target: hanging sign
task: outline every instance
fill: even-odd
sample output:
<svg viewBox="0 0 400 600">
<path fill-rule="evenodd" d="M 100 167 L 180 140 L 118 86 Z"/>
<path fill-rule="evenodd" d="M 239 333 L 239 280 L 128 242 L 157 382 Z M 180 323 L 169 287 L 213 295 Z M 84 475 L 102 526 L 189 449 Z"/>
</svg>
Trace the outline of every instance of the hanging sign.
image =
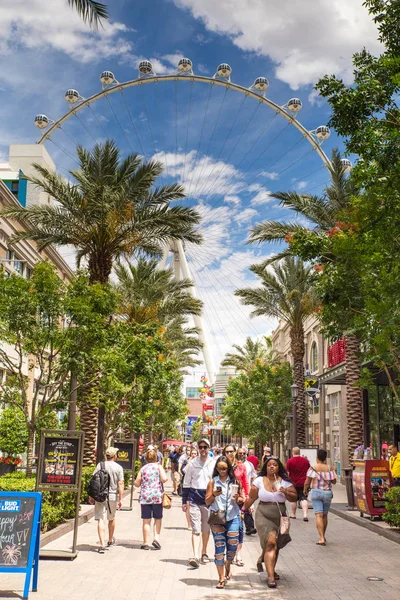
<svg viewBox="0 0 400 600">
<path fill-rule="evenodd" d="M 25 581 L 23 598 L 28 598 L 30 583 L 32 577 L 32 591 L 37 591 L 39 555 L 41 510 L 42 494 L 35 492 L 0 492 L 0 573 L 25 573 Z M 0 597 L 2 596 L 0 587 Z"/>
</svg>

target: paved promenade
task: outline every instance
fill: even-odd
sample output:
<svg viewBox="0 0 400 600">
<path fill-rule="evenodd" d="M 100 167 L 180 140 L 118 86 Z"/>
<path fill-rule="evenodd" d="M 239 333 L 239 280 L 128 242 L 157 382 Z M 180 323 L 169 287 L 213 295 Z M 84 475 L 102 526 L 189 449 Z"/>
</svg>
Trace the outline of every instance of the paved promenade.
<svg viewBox="0 0 400 600">
<path fill-rule="evenodd" d="M 281 574 L 278 590 L 269 590 L 266 585 L 266 574 L 256 573 L 255 564 L 259 551 L 258 536 L 246 537 L 243 555 L 245 567 L 234 567 L 232 580 L 224 590 L 214 589 L 217 582 L 215 565 L 211 563 L 194 570 L 186 565 L 190 552 L 190 536 L 178 497 L 173 499 L 173 508 L 165 513 L 161 551 L 141 551 L 141 524 L 137 501 L 132 512 L 120 512 L 117 516 L 117 545 L 101 555 L 96 552 L 97 542 L 96 525 L 93 519 L 79 528 L 79 555 L 75 561 L 40 561 L 38 592 L 29 596 L 34 600 L 211 600 L 216 598 L 249 600 L 269 598 L 299 600 L 315 599 L 374 600 L 398 600 L 400 593 L 400 554 L 398 545 L 332 514 L 327 534 L 328 543 L 326 547 L 317 547 L 313 512 L 310 510 L 310 523 L 304 523 L 300 517 L 292 523 L 292 542 L 282 551 L 277 570 Z M 0 574 L 0 598 L 20 598 L 23 585 L 23 576 Z M 45 547 L 56 549 L 66 549 L 71 546 L 72 534 L 68 534 Z M 384 582 L 371 582 L 366 579 L 370 576 L 382 577 Z M 209 542 L 209 555 L 213 556 L 213 544 Z"/>
</svg>

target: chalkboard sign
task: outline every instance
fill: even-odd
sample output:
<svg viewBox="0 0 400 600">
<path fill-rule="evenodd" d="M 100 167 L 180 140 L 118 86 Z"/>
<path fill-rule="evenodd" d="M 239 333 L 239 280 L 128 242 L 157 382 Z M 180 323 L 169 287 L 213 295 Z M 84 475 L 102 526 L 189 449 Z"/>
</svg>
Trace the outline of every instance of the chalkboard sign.
<svg viewBox="0 0 400 600">
<path fill-rule="evenodd" d="M 26 573 L 24 592 L 24 598 L 28 597 L 31 574 L 33 568 L 33 591 L 37 590 L 37 574 L 39 558 L 40 525 L 41 505 L 41 493 L 28 492 L 0 492 L 0 572 Z"/>
<path fill-rule="evenodd" d="M 115 442 L 115 444 L 118 449 L 117 455 L 116 462 L 122 466 L 124 470 L 133 470 L 134 448 L 134 442 Z"/>
<path fill-rule="evenodd" d="M 39 456 L 37 484 L 36 483 L 37 490 L 72 491 L 77 491 L 80 485 L 81 456 L 82 452 L 82 436 L 81 432 L 59 432 L 46 430 L 42 432 Z"/>
</svg>

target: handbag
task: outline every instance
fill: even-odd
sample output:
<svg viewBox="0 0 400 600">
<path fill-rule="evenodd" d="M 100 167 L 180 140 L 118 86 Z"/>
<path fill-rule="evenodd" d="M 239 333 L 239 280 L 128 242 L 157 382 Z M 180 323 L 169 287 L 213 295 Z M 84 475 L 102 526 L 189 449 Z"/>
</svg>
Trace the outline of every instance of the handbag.
<svg viewBox="0 0 400 600">
<path fill-rule="evenodd" d="M 274 497 L 276 504 L 277 504 L 280 515 L 280 532 L 279 530 L 280 535 L 288 535 L 290 530 L 290 518 L 287 516 L 282 515 L 281 509 L 279 504 L 275 497 L 275 492 L 272 493 L 274 493 Z"/>
<path fill-rule="evenodd" d="M 221 509 L 217 510 L 209 510 L 208 524 L 211 525 L 225 525 L 226 523 L 227 506 L 228 500 L 228 495 L 229 483 L 228 481 L 228 485 L 226 497 L 226 509 L 224 510 Z"/>
<path fill-rule="evenodd" d="M 163 492 L 162 499 L 162 504 L 163 508 L 168 509 L 170 509 L 172 505 L 172 498 L 165 492 Z"/>
</svg>

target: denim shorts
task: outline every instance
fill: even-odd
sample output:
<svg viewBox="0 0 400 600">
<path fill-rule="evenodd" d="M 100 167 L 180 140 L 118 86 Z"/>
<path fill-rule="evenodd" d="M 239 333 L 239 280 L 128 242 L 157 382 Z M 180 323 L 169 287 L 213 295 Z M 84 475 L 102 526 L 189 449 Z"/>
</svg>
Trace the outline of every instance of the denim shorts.
<svg viewBox="0 0 400 600">
<path fill-rule="evenodd" d="M 315 514 L 318 513 L 323 513 L 324 515 L 328 514 L 331 503 L 332 502 L 333 494 L 331 490 L 311 489 L 311 500 Z"/>
</svg>

